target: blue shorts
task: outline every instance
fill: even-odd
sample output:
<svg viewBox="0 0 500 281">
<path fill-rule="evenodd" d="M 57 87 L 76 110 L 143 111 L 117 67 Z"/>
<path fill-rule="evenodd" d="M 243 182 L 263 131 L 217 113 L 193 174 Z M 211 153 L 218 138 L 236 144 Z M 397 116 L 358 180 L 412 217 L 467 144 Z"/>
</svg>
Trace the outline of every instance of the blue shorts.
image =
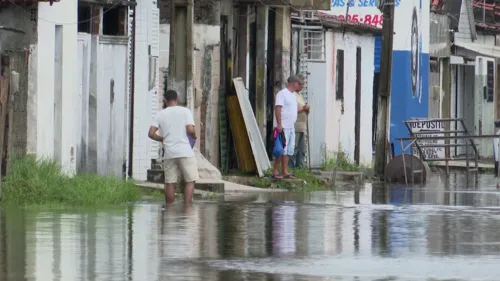
<svg viewBox="0 0 500 281">
<path fill-rule="evenodd" d="M 292 156 L 294 155 L 295 145 L 295 128 L 289 129 L 284 128 L 283 130 L 285 137 L 286 141 L 286 145 L 284 149 L 284 154 L 288 156 Z"/>
</svg>

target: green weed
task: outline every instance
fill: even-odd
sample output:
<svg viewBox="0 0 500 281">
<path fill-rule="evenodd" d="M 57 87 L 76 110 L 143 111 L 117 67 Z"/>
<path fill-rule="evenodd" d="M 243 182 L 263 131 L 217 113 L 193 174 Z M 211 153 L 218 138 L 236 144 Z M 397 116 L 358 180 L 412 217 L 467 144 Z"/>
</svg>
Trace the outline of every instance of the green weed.
<svg viewBox="0 0 500 281">
<path fill-rule="evenodd" d="M 252 179 L 250 185 L 257 187 L 264 188 L 276 189 L 299 190 L 303 190 L 309 192 L 320 190 L 325 190 L 325 185 L 307 169 L 292 169 L 288 171 L 295 175 L 297 179 L 273 179 L 269 177 L 265 177 L 261 178 L 256 177 Z"/>
<path fill-rule="evenodd" d="M 335 169 L 338 171 L 355 172 L 359 172 L 363 166 L 357 165 L 354 161 L 350 160 L 348 153 L 343 150 L 341 146 L 339 152 L 329 153 L 325 150 L 324 155 L 324 160 L 321 167 L 322 170 L 330 170 Z"/>
<path fill-rule="evenodd" d="M 111 177 L 103 177 L 91 174 L 80 174 L 73 177 L 66 176 L 62 171 L 59 165 L 53 160 L 36 158 L 36 156 L 32 155 L 12 160 L 9 174 L 5 177 L 4 182 L 2 187 L 3 199 L 6 203 L 25 204 L 53 204 L 79 206 L 117 204 L 121 203 L 134 201 L 140 198 L 141 194 L 140 190 L 136 187 L 133 181 L 125 181 Z"/>
</svg>

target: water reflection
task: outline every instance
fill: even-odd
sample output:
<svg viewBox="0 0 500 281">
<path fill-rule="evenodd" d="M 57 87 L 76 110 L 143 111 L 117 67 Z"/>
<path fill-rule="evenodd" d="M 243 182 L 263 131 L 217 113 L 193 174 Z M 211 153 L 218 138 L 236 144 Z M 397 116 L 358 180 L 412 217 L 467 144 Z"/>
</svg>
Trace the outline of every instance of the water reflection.
<svg viewBox="0 0 500 281">
<path fill-rule="evenodd" d="M 308 195 L 280 193 L 263 195 L 259 203 L 197 202 L 189 210 L 178 204 L 164 211 L 161 205 L 141 204 L 94 210 L 46 210 L 5 207 L 0 210 L 0 280 L 181 280 L 382 280 L 389 275 L 399 280 L 424 280 L 428 278 L 499 279 L 498 257 L 500 253 L 500 193 L 496 191 L 494 181 L 485 176 L 480 189 L 471 189 L 466 186 L 459 186 L 460 177 L 447 183 L 421 188 L 409 188 L 401 185 L 365 187 L 350 191 L 320 192 Z"/>
</svg>

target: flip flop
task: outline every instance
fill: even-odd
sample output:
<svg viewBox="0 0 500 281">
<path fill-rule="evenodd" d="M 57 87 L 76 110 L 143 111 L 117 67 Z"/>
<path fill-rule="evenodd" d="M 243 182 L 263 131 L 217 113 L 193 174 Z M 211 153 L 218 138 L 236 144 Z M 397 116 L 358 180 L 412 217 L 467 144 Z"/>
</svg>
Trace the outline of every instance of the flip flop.
<svg viewBox="0 0 500 281">
<path fill-rule="evenodd" d="M 288 174 L 286 175 L 282 178 L 289 179 L 295 179 L 296 177 L 296 176 L 292 174 Z"/>
<path fill-rule="evenodd" d="M 275 174 L 271 175 L 271 178 L 274 179 L 280 179 L 284 178 L 280 175 L 278 174 Z"/>
</svg>

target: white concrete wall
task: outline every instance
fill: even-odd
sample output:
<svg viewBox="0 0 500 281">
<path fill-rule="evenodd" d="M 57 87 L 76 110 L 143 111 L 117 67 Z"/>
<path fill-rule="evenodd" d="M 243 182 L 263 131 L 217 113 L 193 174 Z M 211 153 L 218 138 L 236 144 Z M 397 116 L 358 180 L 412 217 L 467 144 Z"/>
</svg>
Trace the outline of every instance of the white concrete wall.
<svg viewBox="0 0 500 281">
<path fill-rule="evenodd" d="M 159 37 L 152 33 L 159 31 L 156 29 L 152 29 L 152 18 L 159 16 L 153 9 L 157 5 L 151 0 L 139 0 L 137 4 L 136 10 L 135 61 L 134 115 L 133 142 L 133 178 L 137 180 L 146 180 L 147 171 L 151 166 L 151 159 L 158 157 L 157 149 L 158 145 L 148 138 L 147 134 L 154 114 L 153 109 L 158 109 L 158 98 L 159 94 L 158 87 L 159 82 L 157 78 L 155 87 L 151 90 L 149 88 L 149 54 L 148 50 L 150 45 L 157 44 L 154 39 Z"/>
<path fill-rule="evenodd" d="M 77 16 L 78 0 L 68 0 L 55 3 L 52 6 L 48 3 L 38 3 L 38 31 L 37 64 L 36 104 L 37 116 L 36 122 L 37 134 L 36 152 L 39 156 L 52 158 L 56 153 L 60 155 L 62 165 L 65 171 L 71 174 L 76 170 L 74 155 L 75 140 L 74 111 L 74 104 L 77 93 L 77 72 L 75 68 L 77 64 L 77 27 L 75 23 Z M 54 73 L 55 43 L 55 25 L 62 25 L 63 48 L 62 53 L 62 77 L 55 77 Z M 61 120 L 55 120 L 54 107 L 54 89 L 55 81 L 62 80 Z M 61 151 L 56 152 L 54 148 L 55 124 L 60 124 L 62 133 L 61 144 Z"/>
<path fill-rule="evenodd" d="M 128 71 L 127 70 L 127 40 L 125 39 L 119 43 L 114 40 L 100 40 L 99 50 L 97 86 L 98 90 L 97 101 L 97 170 L 98 174 L 103 175 L 121 177 L 122 173 L 122 165 L 126 162 L 127 156 L 127 136 L 128 129 L 127 116 L 128 96 L 126 91 Z"/>
<path fill-rule="evenodd" d="M 355 90 L 356 84 L 356 48 L 361 47 L 362 51 L 361 110 L 360 163 L 364 165 L 371 165 L 372 159 L 372 120 L 373 106 L 372 102 L 373 98 L 374 52 L 374 36 L 370 34 L 362 35 L 346 32 L 343 36 L 342 32 L 328 31 L 325 36 L 326 40 L 326 44 L 327 78 L 327 112 L 326 141 L 327 149 L 333 151 L 337 151 L 340 140 L 342 148 L 349 156 L 352 161 L 354 159 L 355 137 L 355 104 L 356 94 Z M 338 49 L 344 49 L 344 114 L 340 113 L 342 104 L 340 100 L 336 100 L 336 54 Z"/>
</svg>

